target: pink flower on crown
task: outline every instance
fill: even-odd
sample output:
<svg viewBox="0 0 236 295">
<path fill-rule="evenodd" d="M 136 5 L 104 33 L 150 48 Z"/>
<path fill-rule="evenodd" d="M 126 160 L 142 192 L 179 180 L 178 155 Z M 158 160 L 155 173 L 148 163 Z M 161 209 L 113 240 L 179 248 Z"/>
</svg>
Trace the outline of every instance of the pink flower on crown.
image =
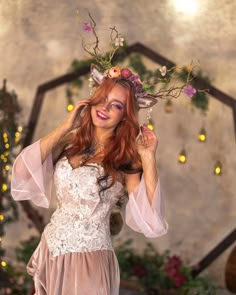
<svg viewBox="0 0 236 295">
<path fill-rule="evenodd" d="M 93 32 L 93 28 L 91 23 L 84 23 L 82 26 L 82 27 L 85 32 L 92 33 Z"/>
<path fill-rule="evenodd" d="M 197 91 L 196 90 L 192 85 L 189 85 L 184 88 L 183 93 L 184 93 L 190 98 L 192 98 Z"/>
<path fill-rule="evenodd" d="M 126 79 L 128 79 L 132 74 L 132 72 L 127 68 L 123 68 L 121 71 L 121 77 L 122 77 Z"/>
<path fill-rule="evenodd" d="M 135 74 L 133 74 L 128 78 L 133 84 L 133 85 L 135 93 L 139 93 L 143 92 L 143 85 L 140 79 L 139 75 Z"/>
</svg>

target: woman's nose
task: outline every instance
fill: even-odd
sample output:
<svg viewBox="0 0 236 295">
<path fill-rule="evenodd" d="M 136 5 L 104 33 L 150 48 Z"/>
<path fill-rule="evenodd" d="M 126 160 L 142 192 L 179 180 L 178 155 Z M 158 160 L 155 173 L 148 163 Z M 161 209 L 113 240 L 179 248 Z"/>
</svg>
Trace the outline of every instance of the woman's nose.
<svg viewBox="0 0 236 295">
<path fill-rule="evenodd" d="M 110 107 L 110 104 L 107 99 L 104 99 L 103 103 L 102 101 L 102 109 L 107 110 L 109 111 Z"/>
</svg>

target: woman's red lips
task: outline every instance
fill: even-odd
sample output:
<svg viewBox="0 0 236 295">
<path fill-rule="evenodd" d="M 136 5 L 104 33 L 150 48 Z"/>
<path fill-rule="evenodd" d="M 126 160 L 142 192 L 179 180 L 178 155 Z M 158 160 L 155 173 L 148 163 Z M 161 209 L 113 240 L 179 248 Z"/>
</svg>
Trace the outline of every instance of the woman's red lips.
<svg viewBox="0 0 236 295">
<path fill-rule="evenodd" d="M 95 112 L 97 113 L 97 117 L 98 117 L 103 120 L 105 120 L 109 118 L 109 117 L 102 112 L 100 111 Z"/>
</svg>

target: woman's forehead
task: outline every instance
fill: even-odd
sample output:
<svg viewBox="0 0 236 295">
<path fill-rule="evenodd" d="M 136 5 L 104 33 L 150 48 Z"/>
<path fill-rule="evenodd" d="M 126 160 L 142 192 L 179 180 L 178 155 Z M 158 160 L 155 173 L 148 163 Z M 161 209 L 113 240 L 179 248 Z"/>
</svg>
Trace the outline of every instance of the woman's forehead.
<svg viewBox="0 0 236 295">
<path fill-rule="evenodd" d="M 112 99 L 121 101 L 121 102 L 125 103 L 125 102 L 127 98 L 127 90 L 123 87 L 119 85 L 116 84 L 108 93 L 107 96 L 108 99 Z"/>
</svg>

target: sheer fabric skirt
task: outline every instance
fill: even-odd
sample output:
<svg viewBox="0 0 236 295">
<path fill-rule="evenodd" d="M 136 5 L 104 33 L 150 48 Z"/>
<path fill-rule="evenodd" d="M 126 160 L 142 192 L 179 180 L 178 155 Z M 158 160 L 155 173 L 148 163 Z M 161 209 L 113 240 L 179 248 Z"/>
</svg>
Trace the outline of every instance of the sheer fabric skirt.
<svg viewBox="0 0 236 295">
<path fill-rule="evenodd" d="M 32 256 L 27 266 L 27 271 L 29 275 L 33 276 L 35 287 L 35 295 L 119 295 L 119 290 L 120 276 L 118 263 L 114 252 L 109 250 L 105 250 L 89 252 L 66 253 L 66 254 L 54 257 L 50 255 L 44 235 L 42 235 L 41 241 Z"/>
</svg>

